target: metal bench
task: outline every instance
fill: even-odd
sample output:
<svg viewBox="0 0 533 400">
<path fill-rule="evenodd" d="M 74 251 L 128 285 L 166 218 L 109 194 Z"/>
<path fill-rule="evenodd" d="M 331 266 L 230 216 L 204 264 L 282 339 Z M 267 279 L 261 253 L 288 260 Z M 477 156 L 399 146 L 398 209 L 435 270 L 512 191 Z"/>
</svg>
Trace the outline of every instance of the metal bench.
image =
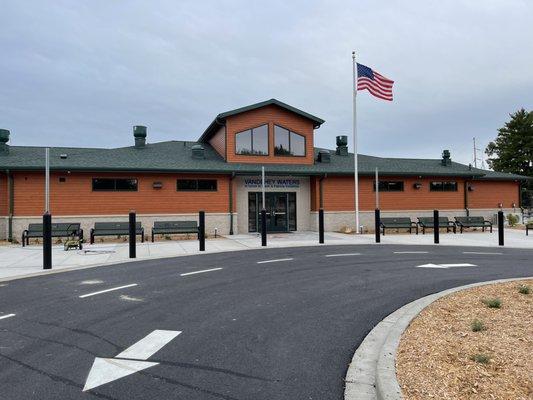
<svg viewBox="0 0 533 400">
<path fill-rule="evenodd" d="M 528 232 L 529 230 L 533 230 L 533 222 L 530 222 L 526 224 L 526 236 L 528 236 Z"/>
<path fill-rule="evenodd" d="M 196 221 L 155 221 L 152 230 L 152 242 L 154 242 L 154 236 L 157 234 L 186 234 L 193 233 L 198 234 L 198 225 Z"/>
<path fill-rule="evenodd" d="M 430 229 L 434 228 L 434 217 L 418 217 L 418 224 L 422 229 L 422 233 L 425 234 L 425 229 L 430 227 Z M 448 217 L 439 217 L 439 228 L 446 228 L 446 232 L 449 233 L 451 229 L 456 234 L 456 226 L 454 222 L 450 221 Z"/>
<path fill-rule="evenodd" d="M 94 228 L 91 228 L 90 233 L 90 243 L 93 244 L 95 236 L 110 236 L 129 235 L 129 222 L 95 222 Z M 144 229 L 141 224 L 141 222 L 136 222 L 136 235 L 140 235 L 143 243 L 144 241 Z"/>
<path fill-rule="evenodd" d="M 51 237 L 67 237 L 76 236 L 83 241 L 83 231 L 80 223 L 51 223 L 52 233 Z M 22 236 L 22 246 L 29 245 L 29 238 L 43 238 L 43 223 L 30 223 L 27 229 L 23 231 Z"/>
<path fill-rule="evenodd" d="M 416 222 L 412 222 L 409 217 L 396 217 L 394 218 L 380 218 L 380 226 L 382 230 L 382 234 L 385 235 L 385 229 L 409 229 L 411 235 L 413 227 L 418 235 L 418 225 Z"/>
<path fill-rule="evenodd" d="M 492 224 L 490 221 L 486 220 L 481 216 L 474 216 L 472 217 L 455 217 L 456 225 L 460 227 L 460 233 L 463 233 L 463 228 L 470 228 L 481 227 L 484 233 L 486 227 L 490 228 L 490 232 L 492 233 Z"/>
</svg>

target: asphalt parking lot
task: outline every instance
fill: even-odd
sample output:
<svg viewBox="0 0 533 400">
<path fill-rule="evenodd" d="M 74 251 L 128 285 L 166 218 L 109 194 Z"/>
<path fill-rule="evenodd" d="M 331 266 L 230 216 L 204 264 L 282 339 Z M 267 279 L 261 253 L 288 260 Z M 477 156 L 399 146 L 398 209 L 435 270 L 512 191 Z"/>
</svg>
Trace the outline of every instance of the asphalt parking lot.
<svg viewBox="0 0 533 400">
<path fill-rule="evenodd" d="M 365 336 L 383 317 L 412 300 L 452 287 L 480 281 L 533 275 L 532 251 L 520 249 L 381 245 L 344 245 L 254 250 L 135 262 L 42 276 L 0 283 L 0 382 L 3 399 L 75 399 L 92 398 L 117 399 L 342 399 L 346 369 L 355 350 Z"/>
</svg>

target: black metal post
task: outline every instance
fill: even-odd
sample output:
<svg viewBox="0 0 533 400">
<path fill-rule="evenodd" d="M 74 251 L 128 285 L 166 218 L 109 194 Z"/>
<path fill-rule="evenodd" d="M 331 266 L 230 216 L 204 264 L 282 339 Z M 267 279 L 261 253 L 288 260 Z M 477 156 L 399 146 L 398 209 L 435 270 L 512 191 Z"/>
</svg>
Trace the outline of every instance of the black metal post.
<svg viewBox="0 0 533 400">
<path fill-rule="evenodd" d="M 267 246 L 267 238 L 266 219 L 266 210 L 263 208 L 261 211 L 261 244 L 263 247 Z"/>
<path fill-rule="evenodd" d="M 499 211 L 498 214 L 498 230 L 499 246 L 504 246 L 504 215 L 503 211 Z"/>
<path fill-rule="evenodd" d="M 50 213 L 46 212 L 43 216 L 43 269 L 52 269 L 52 230 L 51 226 L 52 222 L 52 217 Z"/>
<path fill-rule="evenodd" d="M 439 212 L 438 210 L 434 210 L 433 215 L 433 219 L 434 241 L 435 244 L 439 244 L 439 233 L 440 235 L 439 228 Z"/>
<path fill-rule="evenodd" d="M 376 243 L 380 243 L 380 238 L 381 234 L 380 229 L 380 209 L 376 208 L 375 211 L 375 241 Z"/>
<path fill-rule="evenodd" d="M 136 258 L 136 215 L 135 211 L 131 211 L 129 214 L 129 258 Z"/>
<path fill-rule="evenodd" d="M 199 250 L 201 251 L 205 251 L 205 211 L 199 211 L 199 236 L 198 234 L 199 242 Z"/>
<path fill-rule="evenodd" d="M 324 211 L 321 207 L 321 209 L 319 209 L 319 215 L 318 213 L 319 219 L 319 243 L 322 244 L 324 243 Z"/>
</svg>

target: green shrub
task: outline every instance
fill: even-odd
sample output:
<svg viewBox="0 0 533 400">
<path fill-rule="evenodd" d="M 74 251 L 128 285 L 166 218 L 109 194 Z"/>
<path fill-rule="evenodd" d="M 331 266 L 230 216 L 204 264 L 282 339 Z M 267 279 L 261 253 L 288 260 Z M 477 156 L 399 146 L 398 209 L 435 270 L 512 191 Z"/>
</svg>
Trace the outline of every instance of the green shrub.
<svg viewBox="0 0 533 400">
<path fill-rule="evenodd" d="M 482 301 L 487 307 L 492 308 L 497 308 L 497 309 L 501 308 L 502 302 L 499 298 L 493 298 L 489 299 L 483 299 Z"/>
<path fill-rule="evenodd" d="M 471 330 L 474 332 L 478 332 L 486 330 L 486 328 L 483 322 L 477 319 L 476 319 L 472 321 L 471 326 Z"/>
<path fill-rule="evenodd" d="M 508 222 L 509 226 L 515 226 L 519 221 L 519 217 L 517 215 L 513 214 L 508 214 L 507 217 Z"/>
<path fill-rule="evenodd" d="M 531 288 L 527 285 L 521 284 L 518 289 L 519 293 L 527 295 L 531 293 Z"/>
<path fill-rule="evenodd" d="M 490 357 L 487 355 L 480 353 L 473 355 L 469 358 L 473 361 L 483 364 L 488 364 L 490 360 Z"/>
</svg>

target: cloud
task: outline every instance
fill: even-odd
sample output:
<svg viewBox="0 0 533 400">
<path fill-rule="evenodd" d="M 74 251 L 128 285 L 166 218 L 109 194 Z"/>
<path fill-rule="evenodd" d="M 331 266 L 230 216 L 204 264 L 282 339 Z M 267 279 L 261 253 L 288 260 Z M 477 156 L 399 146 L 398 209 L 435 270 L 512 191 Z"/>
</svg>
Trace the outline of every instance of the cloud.
<svg viewBox="0 0 533 400">
<path fill-rule="evenodd" d="M 455 161 L 471 162 L 473 136 L 484 147 L 512 112 L 521 107 L 533 108 L 533 54 L 531 47 L 533 6 L 527 1 L 369 1 L 277 1 L 261 2 L 239 1 L 207 1 L 51 2 L 6 0 L 3 4 L 3 22 L 0 28 L 0 108 L 0 127 L 11 129 L 13 145 L 120 146 L 132 144 L 131 125 L 142 124 L 149 126 L 149 141 L 197 139 L 217 113 L 274 97 L 327 120 L 317 132 L 316 145 L 333 148 L 336 134 L 351 134 L 352 118 L 351 78 L 351 50 L 356 49 L 358 60 L 395 81 L 394 103 L 380 101 L 361 91 L 358 96 L 359 152 L 373 155 L 438 158 L 442 149 L 449 148 Z"/>
</svg>

